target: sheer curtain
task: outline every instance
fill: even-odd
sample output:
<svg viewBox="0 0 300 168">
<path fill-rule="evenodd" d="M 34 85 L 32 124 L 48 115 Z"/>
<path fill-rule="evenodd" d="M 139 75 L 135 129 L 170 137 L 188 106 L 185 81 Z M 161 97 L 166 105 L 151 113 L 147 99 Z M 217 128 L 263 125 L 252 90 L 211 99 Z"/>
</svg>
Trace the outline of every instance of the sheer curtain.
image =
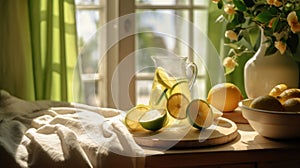
<svg viewBox="0 0 300 168">
<path fill-rule="evenodd" d="M 77 50 L 75 14 L 75 9 L 74 0 L 7 0 L 0 2 L 0 81 L 0 88 L 8 91 L 14 95 L 27 100 L 48 99 L 55 100 L 72 101 L 74 89 L 73 88 L 73 73 L 77 58 Z"/>
</svg>

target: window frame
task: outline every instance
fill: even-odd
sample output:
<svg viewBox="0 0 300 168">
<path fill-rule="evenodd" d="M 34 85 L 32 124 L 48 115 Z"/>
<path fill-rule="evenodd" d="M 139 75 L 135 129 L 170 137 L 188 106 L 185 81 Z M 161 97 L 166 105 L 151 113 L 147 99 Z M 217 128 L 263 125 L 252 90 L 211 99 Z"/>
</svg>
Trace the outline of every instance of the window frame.
<svg viewBox="0 0 300 168">
<path fill-rule="evenodd" d="M 110 91 L 112 84 L 112 79 L 119 62 L 123 60 L 127 55 L 133 53 L 135 50 L 135 36 L 131 36 L 121 39 L 117 44 L 112 47 L 108 49 L 105 58 L 102 62 L 107 65 L 102 65 L 106 68 L 101 69 L 100 73 L 90 74 L 83 75 L 83 82 L 94 82 L 98 81 L 98 90 L 102 91 L 98 98 L 101 100 L 100 106 L 116 108 L 126 110 L 132 107 L 136 102 L 136 81 L 140 80 L 153 80 L 153 75 L 149 74 L 139 73 L 135 75 L 130 83 L 129 90 L 130 99 L 121 95 L 128 95 L 128 90 L 122 89 L 122 76 L 124 76 L 123 72 L 119 71 L 117 83 L 117 99 L 114 98 Z M 134 13 L 137 10 L 149 9 L 150 10 L 187 10 L 189 14 L 188 18 L 190 22 L 194 23 L 194 10 L 208 10 L 208 6 L 202 5 L 195 5 L 193 0 L 189 0 L 189 5 L 156 5 L 136 4 L 135 0 L 100 0 L 100 5 L 76 5 L 76 10 L 99 10 L 99 15 L 105 17 L 99 20 L 101 26 L 113 20 L 126 15 Z M 190 27 L 189 34 L 189 43 L 192 47 L 194 44 L 194 40 L 193 36 L 194 32 L 192 27 Z M 135 61 L 132 59 L 132 64 L 127 71 L 131 71 L 128 73 L 134 74 Z M 193 54 L 192 48 L 189 48 L 188 55 L 190 60 L 193 61 Z M 204 79 L 206 78 L 205 74 L 198 74 L 197 79 Z M 121 22 L 119 25 L 119 34 L 124 26 Z M 136 29 L 133 24 L 131 28 Z M 118 57 L 114 56 L 118 54 Z"/>
</svg>

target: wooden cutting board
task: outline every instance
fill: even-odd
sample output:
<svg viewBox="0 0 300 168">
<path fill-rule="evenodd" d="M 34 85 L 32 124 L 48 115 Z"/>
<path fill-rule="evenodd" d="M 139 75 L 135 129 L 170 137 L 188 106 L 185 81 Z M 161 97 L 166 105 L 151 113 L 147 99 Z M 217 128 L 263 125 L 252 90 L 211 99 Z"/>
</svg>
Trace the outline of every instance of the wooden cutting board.
<svg viewBox="0 0 300 168">
<path fill-rule="evenodd" d="M 132 134 L 137 144 L 147 147 L 161 148 L 165 149 L 176 148 L 191 148 L 207 146 L 213 146 L 227 143 L 235 139 L 238 134 L 237 129 L 237 125 L 232 121 L 228 119 L 220 117 L 213 125 L 206 129 L 199 130 L 194 128 L 187 124 L 180 124 L 169 127 L 163 128 L 162 130 L 154 132 L 136 132 Z"/>
</svg>

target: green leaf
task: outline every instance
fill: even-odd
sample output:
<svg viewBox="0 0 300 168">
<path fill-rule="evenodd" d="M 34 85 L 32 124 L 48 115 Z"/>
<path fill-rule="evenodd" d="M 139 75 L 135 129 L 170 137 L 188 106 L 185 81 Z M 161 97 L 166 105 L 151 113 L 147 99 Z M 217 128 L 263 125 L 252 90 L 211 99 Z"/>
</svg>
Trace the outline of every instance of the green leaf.
<svg viewBox="0 0 300 168">
<path fill-rule="evenodd" d="M 273 46 L 275 45 L 270 45 L 267 49 L 265 53 L 265 56 L 268 56 L 273 54 L 278 50 Z"/>
<path fill-rule="evenodd" d="M 225 75 L 229 75 L 231 73 L 235 70 L 235 68 L 229 69 L 231 68 L 225 68 Z"/>
<path fill-rule="evenodd" d="M 240 33 L 242 33 L 242 35 L 246 41 L 250 44 L 251 44 L 250 36 L 248 31 L 246 30 L 244 30 Z"/>
<path fill-rule="evenodd" d="M 236 11 L 236 12 L 232 21 L 230 21 L 236 25 L 242 24 L 246 22 L 246 19 L 244 17 L 244 13 L 240 11 Z"/>
<path fill-rule="evenodd" d="M 247 10 L 247 6 L 240 0 L 233 0 L 234 5 L 240 10 L 242 11 L 246 11 Z"/>
<path fill-rule="evenodd" d="M 281 13 L 281 11 L 277 8 L 273 6 L 272 6 L 267 10 L 273 15 L 277 15 Z"/>
<path fill-rule="evenodd" d="M 260 13 L 255 17 L 255 21 L 256 19 L 257 21 L 262 23 L 265 24 L 270 22 L 270 21 L 273 17 L 273 16 L 270 11 L 264 11 Z"/>
<path fill-rule="evenodd" d="M 247 7 L 253 7 L 255 4 L 253 0 L 244 0 L 244 4 L 245 3 Z"/>
<path fill-rule="evenodd" d="M 281 26 L 278 26 L 279 20 L 278 16 L 277 18 L 274 19 L 272 25 L 273 32 L 276 32 L 280 30 L 278 28 Z"/>
<path fill-rule="evenodd" d="M 296 14 L 299 19 L 300 17 L 300 10 L 296 11 Z"/>
<path fill-rule="evenodd" d="M 218 9 L 222 9 L 224 5 L 222 0 L 220 0 L 217 5 L 218 7 Z"/>
<path fill-rule="evenodd" d="M 233 49 L 237 49 L 236 50 L 240 47 L 236 44 L 230 43 L 225 43 L 224 45 L 229 47 Z M 230 50 L 230 52 L 231 52 L 231 51 Z"/>
<path fill-rule="evenodd" d="M 236 26 L 240 23 L 235 22 L 231 22 L 226 25 L 226 30 L 232 30 L 236 28 Z"/>
</svg>

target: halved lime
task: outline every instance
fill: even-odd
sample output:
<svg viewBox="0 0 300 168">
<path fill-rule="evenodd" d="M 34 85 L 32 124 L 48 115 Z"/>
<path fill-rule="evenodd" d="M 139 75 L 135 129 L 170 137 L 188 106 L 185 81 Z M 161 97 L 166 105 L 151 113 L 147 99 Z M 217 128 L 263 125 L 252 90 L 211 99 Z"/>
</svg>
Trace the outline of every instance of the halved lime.
<svg viewBox="0 0 300 168">
<path fill-rule="evenodd" d="M 195 100 L 191 101 L 187 108 L 187 111 L 186 111 L 189 121 L 194 127 L 199 129 L 206 128 L 207 128 L 212 125 L 214 119 L 213 116 L 213 112 L 210 106 L 206 101 L 199 99 L 193 99 Z"/>
<path fill-rule="evenodd" d="M 178 119 L 185 119 L 186 117 L 186 110 L 189 103 L 189 100 L 184 94 L 180 93 L 176 93 L 172 95 L 168 98 L 167 105 L 167 109 L 170 115 L 175 118 Z"/>
<path fill-rule="evenodd" d="M 166 72 L 164 68 L 160 67 L 157 67 L 155 73 L 157 80 L 160 84 L 169 89 L 173 87 L 172 86 L 175 84 L 175 80 L 174 78 L 169 76 L 167 72 Z"/>
<path fill-rule="evenodd" d="M 140 119 L 139 122 L 143 128 L 148 129 L 146 130 L 156 131 L 160 129 L 165 125 L 166 125 L 167 118 L 167 114 L 166 110 L 162 109 L 161 110 L 155 109 L 156 110 L 151 110 L 146 112 Z"/>
<path fill-rule="evenodd" d="M 144 130 L 144 128 L 140 125 L 139 121 L 142 116 L 148 111 L 150 110 L 150 106 L 145 105 L 141 104 L 139 104 L 128 111 L 125 117 L 125 125 L 132 131 L 137 131 Z"/>
</svg>

